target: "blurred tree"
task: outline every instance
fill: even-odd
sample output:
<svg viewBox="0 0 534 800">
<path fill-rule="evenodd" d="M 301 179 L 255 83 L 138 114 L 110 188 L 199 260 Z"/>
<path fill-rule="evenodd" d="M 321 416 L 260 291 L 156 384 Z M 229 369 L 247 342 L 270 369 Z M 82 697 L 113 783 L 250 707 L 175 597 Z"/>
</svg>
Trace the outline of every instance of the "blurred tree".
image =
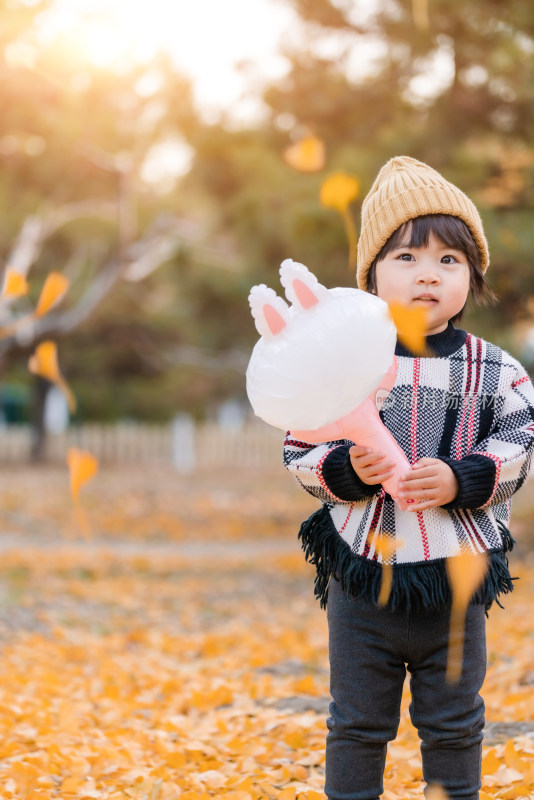
<svg viewBox="0 0 534 800">
<path fill-rule="evenodd" d="M 0 1 L 2 24 L 0 31 L 0 200 L 3 211 L 0 221 L 0 257 L 5 267 L 31 278 L 28 298 L 1 301 L 0 325 L 11 334 L 0 340 L 0 358 L 11 376 L 22 372 L 14 366 L 43 338 L 62 337 L 61 358 L 77 392 L 85 384 L 103 384 L 99 405 L 91 406 L 92 391 L 81 405 L 85 414 L 135 413 L 135 405 L 111 401 L 113 384 L 119 379 L 134 384 L 170 369 L 159 348 L 177 348 L 183 341 L 177 310 L 189 302 L 176 291 L 176 273 L 163 279 L 163 299 L 173 299 L 175 306 L 161 312 L 166 303 L 147 304 L 147 284 L 162 264 L 193 260 L 218 264 L 227 258 L 218 243 L 208 243 L 204 223 L 198 221 L 193 202 L 187 209 L 170 191 L 177 175 L 163 173 L 170 162 L 190 153 L 181 131 L 197 124 L 189 83 L 179 75 L 164 55 L 149 65 L 133 65 L 118 72 L 90 67 L 76 51 L 76 44 L 56 38 L 46 44 L 39 37 L 39 16 L 50 6 L 49 2 L 26 3 Z M 69 277 L 72 286 L 65 300 L 53 313 L 39 319 L 28 318 L 46 273 L 59 269 Z M 179 396 L 168 397 L 167 416 L 179 402 Z M 85 356 L 92 354 L 90 370 Z M 141 412 L 147 413 L 147 399 Z M 15 325 L 22 316 L 25 324 Z M 82 325 L 82 334 L 73 334 Z M 153 338 L 153 347 L 144 346 Z"/>
<path fill-rule="evenodd" d="M 534 291 L 534 271 L 531 267 L 534 231 L 530 223 L 534 194 L 534 7 L 517 0 L 503 5 L 495 0 L 476 0 L 467 6 L 460 0 L 375 1 L 287 0 L 299 14 L 303 30 L 283 51 L 290 66 L 286 75 L 263 92 L 270 115 L 251 130 L 238 130 L 219 124 L 188 132 L 196 154 L 191 171 L 185 179 L 185 186 L 201 188 L 214 200 L 213 215 L 222 231 L 232 231 L 245 261 L 243 268 L 249 284 L 260 280 L 276 285 L 277 264 L 287 255 L 307 263 L 329 285 L 354 282 L 347 270 L 347 243 L 343 223 L 335 213 L 319 206 L 319 187 L 327 174 L 339 168 L 360 177 L 361 185 L 360 203 L 382 163 L 401 152 L 429 162 L 466 191 L 476 202 L 484 218 L 492 256 L 488 279 L 501 299 L 495 308 L 471 310 L 466 322 L 483 335 L 495 336 L 505 346 L 518 349 L 511 328 L 522 320 L 528 324 Z M 289 145 L 311 134 L 326 143 L 327 168 L 314 174 L 298 174 L 281 159 Z M 247 341 L 254 341 L 255 332 L 242 331 Z"/>
<path fill-rule="evenodd" d="M 74 285 L 62 308 L 35 326 L 33 337 L 71 331 L 60 347 L 63 370 L 79 398 L 82 416 L 168 418 L 178 408 L 202 415 L 229 396 L 244 396 L 243 368 L 257 336 L 246 300 L 251 284 L 263 281 L 277 287 L 277 266 L 286 256 L 305 262 L 328 286 L 354 283 L 347 266 L 348 245 L 343 221 L 337 212 L 320 206 L 320 187 L 328 173 L 339 169 L 358 176 L 362 190 L 352 209 L 355 214 L 379 167 L 391 156 L 403 153 L 428 161 L 473 197 L 485 220 L 492 256 L 488 279 L 501 298 L 496 308 L 473 312 L 465 323 L 513 350 L 516 323 L 529 324 L 534 289 L 532 207 L 534 203 L 534 7 L 522 1 L 415 0 L 287 0 L 299 13 L 301 30 L 284 50 L 288 74 L 264 90 L 265 116 L 243 127 L 224 117 L 208 124 L 196 113 L 190 87 L 165 58 L 116 73 L 86 66 L 71 42 L 41 43 L 34 22 L 49 3 L 0 0 L 0 100 L 3 112 L 0 122 L 0 256 L 4 262 L 32 264 L 31 303 L 37 294 L 42 275 L 59 268 L 71 276 Z M 326 144 L 326 167 L 310 173 L 297 172 L 283 159 L 288 147 L 311 134 Z M 190 155 L 191 167 L 183 177 L 166 175 L 168 149 Z M 21 360 L 13 349 L 4 359 L 14 375 Z M 159 171 L 165 180 L 153 181 L 151 175 Z M 9 347 L 30 345 L 10 339 Z"/>
<path fill-rule="evenodd" d="M 307 30 L 307 48 L 286 52 L 292 64 L 288 76 L 264 94 L 276 127 L 303 126 L 323 138 L 336 163 L 358 172 L 366 191 L 383 161 L 401 152 L 427 161 L 460 185 L 479 205 L 486 224 L 493 259 L 489 277 L 500 298 L 498 312 L 477 314 L 477 324 L 494 331 L 496 322 L 501 329 L 529 315 L 529 299 L 534 293 L 534 271 L 531 267 L 534 235 L 530 221 L 534 195 L 534 6 L 516 0 L 503 4 L 495 0 L 477 0 L 467 5 L 460 0 L 378 1 L 370 8 L 366 2 L 331 2 L 327 0 L 288 0 L 302 18 Z M 359 54 L 373 54 L 368 66 L 362 65 Z"/>
</svg>

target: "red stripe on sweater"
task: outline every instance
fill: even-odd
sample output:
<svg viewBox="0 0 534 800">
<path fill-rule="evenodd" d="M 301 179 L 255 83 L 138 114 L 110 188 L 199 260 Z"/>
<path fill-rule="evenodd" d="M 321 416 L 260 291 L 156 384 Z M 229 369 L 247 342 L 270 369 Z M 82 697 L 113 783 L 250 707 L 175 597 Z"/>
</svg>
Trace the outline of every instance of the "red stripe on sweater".
<svg viewBox="0 0 534 800">
<path fill-rule="evenodd" d="M 411 423 L 410 436 L 412 465 L 418 460 L 417 447 L 417 437 L 418 397 L 418 390 L 420 374 L 420 359 L 415 357 L 414 361 L 412 383 L 413 393 L 412 404 Z"/>
<path fill-rule="evenodd" d="M 417 516 L 421 533 L 423 546 L 424 558 L 425 561 L 430 559 L 429 546 L 428 541 L 428 537 L 422 511 L 417 511 Z"/>
<path fill-rule="evenodd" d="M 474 436 L 474 428 L 476 405 L 476 398 L 478 394 L 480 383 L 482 360 L 482 340 L 478 337 L 476 340 L 476 359 L 475 363 L 476 367 L 475 383 L 473 393 L 472 401 L 469 402 L 469 415 L 467 429 L 467 451 L 469 452 L 472 448 Z"/>
<path fill-rule="evenodd" d="M 523 377 L 515 381 L 511 384 L 512 388 L 514 388 L 523 383 L 529 381 L 529 377 L 527 376 L 523 376 Z"/>
<path fill-rule="evenodd" d="M 466 340 L 467 356 L 466 361 L 467 371 L 466 382 L 463 396 L 460 401 L 462 404 L 462 413 L 457 433 L 455 458 L 458 460 L 461 459 L 464 422 L 468 403 L 464 402 L 465 398 L 469 396 L 471 388 L 472 374 L 472 340 L 474 337 L 469 333 Z"/>
<path fill-rule="evenodd" d="M 466 531 L 472 540 L 473 537 L 470 533 L 474 534 L 474 537 L 483 550 L 488 550 L 482 539 L 473 521 L 470 517 L 468 513 L 462 510 L 458 509 L 457 513 Z M 465 515 L 465 520 L 464 522 L 463 515 Z"/>
<path fill-rule="evenodd" d="M 410 438 L 411 442 L 411 451 L 412 465 L 418 460 L 417 441 L 418 401 L 418 394 L 420 374 L 420 358 L 415 358 L 414 363 L 412 384 L 413 392 Z M 422 539 L 424 555 L 425 560 L 429 560 L 430 555 L 429 552 L 428 538 L 422 512 L 416 512 Z"/>
<path fill-rule="evenodd" d="M 490 498 L 486 502 L 483 507 L 484 508 L 488 506 L 491 502 L 496 492 L 499 485 L 502 463 L 501 459 L 492 453 L 480 451 L 480 452 L 476 454 L 480 455 L 485 456 L 493 460 L 496 466 L 496 471 L 493 489 Z"/>
<path fill-rule="evenodd" d="M 372 538 L 376 530 L 381 513 L 384 501 L 385 493 L 382 489 L 380 496 L 377 501 L 375 509 L 369 530 L 367 535 L 365 547 L 362 556 L 367 557 L 369 552 Z"/>
<path fill-rule="evenodd" d="M 342 526 L 339 530 L 338 533 L 341 535 L 344 531 L 348 523 L 354 509 L 354 504 L 352 504 L 349 510 L 346 518 L 345 521 Z"/>
</svg>

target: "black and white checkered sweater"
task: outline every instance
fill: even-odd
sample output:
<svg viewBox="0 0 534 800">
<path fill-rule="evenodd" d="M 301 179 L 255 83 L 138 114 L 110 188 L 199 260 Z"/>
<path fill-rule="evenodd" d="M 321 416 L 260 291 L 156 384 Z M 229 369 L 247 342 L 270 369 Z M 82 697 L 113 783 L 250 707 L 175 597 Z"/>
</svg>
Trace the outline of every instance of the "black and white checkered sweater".
<svg viewBox="0 0 534 800">
<path fill-rule="evenodd" d="M 444 560 L 461 552 L 489 552 L 490 565 L 485 582 L 472 599 L 489 607 L 498 596 L 513 589 L 506 553 L 514 544 L 508 530 L 512 497 L 528 475 L 534 444 L 534 389 L 526 372 L 518 361 L 496 346 L 450 325 L 444 332 L 428 337 L 427 342 L 435 357 L 416 357 L 397 343 L 398 372 L 395 385 L 381 412 L 382 418 L 412 464 L 424 456 L 445 460 L 458 478 L 459 491 L 454 501 L 444 506 L 417 512 L 402 511 L 380 485 L 369 486 L 361 482 L 351 466 L 348 452 L 352 443 L 347 441 L 326 442 L 317 446 L 294 440 L 289 434 L 284 444 L 284 464 L 305 489 L 324 503 L 303 525 L 299 534 L 307 559 L 316 565 L 315 593 L 325 606 L 330 575 L 340 580 L 347 593 L 379 599 L 382 557 L 376 548 L 380 534 L 402 543 L 385 562 L 393 564 L 393 584 L 388 607 L 440 607 L 451 599 Z"/>
</svg>

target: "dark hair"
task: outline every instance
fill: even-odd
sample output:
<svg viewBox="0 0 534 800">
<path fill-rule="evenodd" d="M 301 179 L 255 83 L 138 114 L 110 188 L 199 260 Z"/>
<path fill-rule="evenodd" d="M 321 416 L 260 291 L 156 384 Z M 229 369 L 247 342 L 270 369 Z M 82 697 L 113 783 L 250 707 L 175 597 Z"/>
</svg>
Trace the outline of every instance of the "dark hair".
<svg viewBox="0 0 534 800">
<path fill-rule="evenodd" d="M 459 218 L 455 216 L 442 214 L 431 214 L 417 217 L 403 224 L 392 234 L 373 261 L 369 270 L 367 281 L 367 290 L 376 294 L 376 266 L 378 262 L 384 259 L 389 252 L 404 246 L 411 248 L 427 247 L 432 234 L 446 246 L 464 253 L 468 261 L 470 269 L 470 290 L 472 298 L 477 305 L 485 305 L 496 300 L 496 296 L 489 286 L 482 271 L 480 254 L 469 227 Z M 454 322 L 461 319 L 466 306 L 450 320 Z M 405 241 L 407 232 L 409 236 L 409 241 Z"/>
</svg>

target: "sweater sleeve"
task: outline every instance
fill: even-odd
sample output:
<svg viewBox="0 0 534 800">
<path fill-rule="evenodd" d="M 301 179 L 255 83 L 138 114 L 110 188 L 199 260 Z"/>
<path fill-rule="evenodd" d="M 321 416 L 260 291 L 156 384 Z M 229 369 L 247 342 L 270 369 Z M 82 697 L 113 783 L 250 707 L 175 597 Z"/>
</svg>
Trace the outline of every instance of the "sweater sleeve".
<svg viewBox="0 0 534 800">
<path fill-rule="evenodd" d="M 293 439 L 288 433 L 284 445 L 284 465 L 295 477 L 300 485 L 309 493 L 326 503 L 341 502 L 349 503 L 367 499 L 381 491 L 381 485 L 368 485 L 363 483 L 351 466 L 349 452 L 352 443 L 345 440 L 333 441 L 315 445 Z"/>
<path fill-rule="evenodd" d="M 521 487 L 529 472 L 531 460 L 534 449 L 534 389 L 527 373 L 519 363 L 515 361 L 516 369 L 513 378 L 506 389 L 500 411 L 488 436 L 476 445 L 469 454 L 458 460 L 445 457 L 441 457 L 452 469 L 458 481 L 459 490 L 455 499 L 444 508 L 478 508 L 501 503 L 507 500 Z"/>
</svg>

